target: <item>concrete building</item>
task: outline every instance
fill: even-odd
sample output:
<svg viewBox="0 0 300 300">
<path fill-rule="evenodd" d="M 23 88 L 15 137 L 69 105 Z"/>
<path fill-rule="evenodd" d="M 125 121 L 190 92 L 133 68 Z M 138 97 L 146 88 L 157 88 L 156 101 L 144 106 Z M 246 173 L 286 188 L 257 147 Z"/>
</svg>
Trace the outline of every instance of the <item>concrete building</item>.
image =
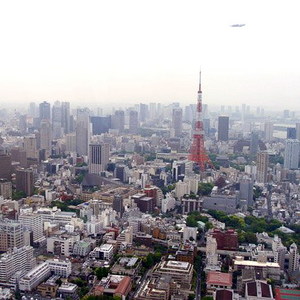
<svg viewBox="0 0 300 300">
<path fill-rule="evenodd" d="M 22 224 L 16 221 L 12 220 L 5 219 L 0 221 L 0 251 L 4 252 L 10 249 L 16 248 L 20 248 L 24 246 L 24 229 Z"/>
<path fill-rule="evenodd" d="M 52 274 L 57 275 L 61 277 L 67 278 L 71 275 L 72 269 L 72 265 L 71 261 L 67 260 L 55 259 L 51 259 L 46 261 L 48 263 L 50 270 Z"/>
<path fill-rule="evenodd" d="M 19 216 L 19 220 L 22 225 L 23 223 L 24 228 L 29 230 L 32 231 L 33 235 L 33 241 L 35 242 L 42 238 L 44 236 L 43 233 L 43 223 L 42 216 L 38 214 L 34 213 L 29 213 L 27 214 L 22 214 Z"/>
<path fill-rule="evenodd" d="M 264 125 L 264 133 L 265 141 L 270 142 L 273 138 L 273 131 L 274 131 L 273 129 L 274 127 L 272 122 L 266 122 Z"/>
<path fill-rule="evenodd" d="M 184 196 L 181 201 L 182 201 L 182 214 L 187 214 L 191 212 L 196 211 L 201 212 L 203 207 L 203 201 L 198 195 L 194 197 L 186 196 Z"/>
<path fill-rule="evenodd" d="M 299 165 L 300 145 L 300 141 L 295 139 L 287 139 L 285 144 L 284 163 L 284 168 L 289 169 L 298 169 Z"/>
<path fill-rule="evenodd" d="M 218 121 L 218 141 L 228 141 L 229 135 L 229 117 L 227 116 L 219 116 Z"/>
<path fill-rule="evenodd" d="M 219 261 L 219 257 L 217 253 L 217 242 L 215 238 L 210 235 L 207 236 L 206 249 L 206 261 L 205 272 L 210 271 L 219 271 L 221 270 L 221 266 Z"/>
<path fill-rule="evenodd" d="M 262 151 L 257 154 L 257 181 L 260 183 L 266 183 L 267 181 L 267 176 L 269 161 L 269 155 L 266 151 Z"/>
<path fill-rule="evenodd" d="M 77 109 L 76 130 L 76 151 L 78 155 L 88 155 L 88 146 L 90 142 L 90 130 L 91 128 L 89 116 L 90 114 L 89 109 L 85 108 L 86 109 Z"/>
<path fill-rule="evenodd" d="M 5 179 L 0 179 L 0 197 L 1 195 L 4 199 L 8 199 L 12 198 L 12 185 L 11 181 L 9 181 Z"/>
<path fill-rule="evenodd" d="M 294 243 L 290 246 L 289 251 L 289 272 L 293 272 L 294 271 L 299 270 L 299 254 L 297 245 Z"/>
<path fill-rule="evenodd" d="M 212 271 L 208 272 L 206 281 L 207 291 L 208 294 L 213 294 L 213 292 L 217 289 L 231 289 L 232 285 L 232 274 L 230 273 L 224 273 L 215 271 Z"/>
<path fill-rule="evenodd" d="M 78 256 L 84 257 L 88 255 L 92 249 L 92 242 L 87 240 L 82 240 L 75 242 L 75 243 L 73 247 L 73 255 Z"/>
<path fill-rule="evenodd" d="M 191 283 L 193 275 L 193 265 L 187 262 L 183 262 L 168 260 L 170 261 L 162 261 L 156 265 L 154 266 L 152 275 L 155 277 L 159 276 L 162 277 L 170 276 L 176 283 L 180 284 L 181 288 L 184 289 L 188 289 L 188 291 L 191 287 Z"/>
<path fill-rule="evenodd" d="M 18 191 L 22 191 L 28 196 L 29 196 L 33 195 L 34 187 L 34 181 L 33 170 L 31 169 L 25 169 L 21 168 L 16 170 L 16 190 Z"/>
<path fill-rule="evenodd" d="M 48 263 L 44 261 L 44 263 L 38 265 L 27 273 L 27 274 L 20 279 L 19 284 L 19 289 L 22 291 L 26 292 L 26 291 L 30 292 L 31 291 L 35 288 L 42 282 L 51 276 L 51 271 Z"/>
<path fill-rule="evenodd" d="M 42 120 L 46 120 L 50 121 L 51 119 L 51 114 L 50 103 L 49 103 L 45 101 L 39 104 L 39 117 L 40 123 Z"/>
<path fill-rule="evenodd" d="M 229 229 L 225 231 L 223 231 L 219 229 L 214 229 L 210 234 L 211 234 L 211 236 L 215 238 L 217 242 L 217 249 L 219 250 L 223 250 L 236 251 L 238 248 L 238 235 L 236 231 L 232 229 Z"/>
<path fill-rule="evenodd" d="M 138 132 L 139 124 L 138 112 L 136 111 L 131 110 L 129 113 L 129 132 L 135 134 Z"/>
<path fill-rule="evenodd" d="M 110 148 L 109 144 L 105 143 L 101 144 L 90 144 L 89 147 L 89 173 L 94 174 L 98 174 L 98 176 L 101 172 L 105 171 L 109 162 L 109 154 Z"/>
<path fill-rule="evenodd" d="M 100 259 L 100 260 L 111 261 L 112 258 L 114 253 L 114 249 L 112 244 L 104 244 L 99 247 L 97 247 L 91 252 L 90 256 L 93 257 Z"/>
<path fill-rule="evenodd" d="M 253 204 L 253 180 L 251 179 L 242 179 L 240 182 L 240 188 L 239 199 L 242 206 L 242 204 L 244 200 L 246 205 L 248 206 L 252 206 Z"/>
<path fill-rule="evenodd" d="M 235 213 L 237 210 L 237 206 L 238 202 L 237 195 L 229 195 L 218 194 L 214 195 L 211 195 L 211 197 L 203 197 L 203 209 L 206 209 L 219 210 L 229 214 Z"/>
<path fill-rule="evenodd" d="M 176 137 L 180 137 L 182 134 L 182 117 L 183 113 L 181 108 L 174 108 L 172 112 L 172 127 L 174 131 L 174 136 Z"/>
<path fill-rule="evenodd" d="M 12 161 L 11 160 L 11 156 L 9 155 L 4 154 L 0 154 L 0 177 L 1 179 L 5 179 L 9 181 L 11 180 L 12 170 L 12 164 L 11 166 Z"/>
<path fill-rule="evenodd" d="M 5 253 L 0 256 L 0 282 L 8 283 L 15 274 L 19 272 L 20 275 L 23 275 L 28 272 L 35 267 L 36 263 L 35 258 L 33 254 L 33 248 L 30 246 L 26 246 L 19 248 L 15 248 L 12 250 Z"/>
</svg>

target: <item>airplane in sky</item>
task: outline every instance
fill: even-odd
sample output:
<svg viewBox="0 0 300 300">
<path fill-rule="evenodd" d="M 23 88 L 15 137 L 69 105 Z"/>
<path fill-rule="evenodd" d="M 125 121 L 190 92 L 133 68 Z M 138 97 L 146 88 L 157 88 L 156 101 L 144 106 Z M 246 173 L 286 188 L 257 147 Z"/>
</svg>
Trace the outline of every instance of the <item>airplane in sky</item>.
<svg viewBox="0 0 300 300">
<path fill-rule="evenodd" d="M 242 27 L 246 25 L 247 24 L 235 24 L 231 25 L 231 27 Z"/>
</svg>

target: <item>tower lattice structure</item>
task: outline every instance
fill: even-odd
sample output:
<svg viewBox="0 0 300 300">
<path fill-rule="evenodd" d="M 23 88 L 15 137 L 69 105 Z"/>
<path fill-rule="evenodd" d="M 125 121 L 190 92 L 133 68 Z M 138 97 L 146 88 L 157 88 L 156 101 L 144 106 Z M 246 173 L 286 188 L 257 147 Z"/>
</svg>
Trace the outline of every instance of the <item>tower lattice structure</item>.
<svg viewBox="0 0 300 300">
<path fill-rule="evenodd" d="M 197 101 L 197 105 L 196 116 L 193 135 L 193 139 L 190 151 L 189 159 L 194 162 L 198 164 L 201 171 L 205 171 L 205 169 L 209 166 L 213 167 L 213 166 L 205 150 L 204 143 L 204 130 L 203 126 L 202 105 L 202 100 L 201 77 L 201 73 L 200 71 L 199 86 Z"/>
</svg>

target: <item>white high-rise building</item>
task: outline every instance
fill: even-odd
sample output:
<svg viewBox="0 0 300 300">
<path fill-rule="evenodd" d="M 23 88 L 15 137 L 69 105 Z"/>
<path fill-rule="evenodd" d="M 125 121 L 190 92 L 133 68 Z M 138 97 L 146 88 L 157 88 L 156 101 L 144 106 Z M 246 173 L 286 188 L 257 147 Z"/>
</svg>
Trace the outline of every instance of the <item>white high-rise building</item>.
<svg viewBox="0 0 300 300">
<path fill-rule="evenodd" d="M 285 146 L 284 161 L 284 168 L 289 169 L 298 169 L 299 164 L 300 146 L 300 141 L 296 139 L 287 139 L 286 142 Z"/>
<path fill-rule="evenodd" d="M 0 258 L 0 282 L 9 282 L 10 278 L 16 274 L 14 273 L 20 272 L 22 275 L 29 271 L 36 265 L 36 261 L 33 254 L 33 248 L 30 246 L 25 246 L 18 249 L 16 248 L 1 255 Z"/>
<path fill-rule="evenodd" d="M 219 271 L 221 270 L 220 265 L 218 258 L 217 249 L 217 242 L 215 238 L 210 235 L 207 236 L 206 249 L 206 266 L 205 271 Z"/>
<path fill-rule="evenodd" d="M 51 124 L 49 120 L 43 120 L 41 121 L 40 130 L 40 149 L 44 149 L 46 152 L 46 157 L 50 156 L 51 152 L 52 135 L 52 131 Z"/>
<path fill-rule="evenodd" d="M 99 174 L 104 171 L 105 171 L 109 162 L 109 154 L 110 148 L 109 144 L 104 143 L 102 144 L 90 144 L 89 147 L 89 173 L 95 174 Z"/>
<path fill-rule="evenodd" d="M 297 246 L 294 242 L 293 244 L 291 244 L 289 251 L 290 252 L 289 257 L 289 272 L 293 272 L 294 271 L 299 270 L 299 255 Z"/>
<path fill-rule="evenodd" d="M 42 238 L 43 236 L 43 222 L 41 214 L 31 213 L 29 214 L 23 214 L 19 216 L 19 222 L 23 224 L 24 228 L 29 229 L 33 234 L 33 240 L 34 242 Z"/>
<path fill-rule="evenodd" d="M 175 193 L 177 198 L 181 199 L 185 194 L 190 194 L 190 183 L 188 182 L 182 182 L 180 179 L 176 184 L 175 189 Z"/>
</svg>

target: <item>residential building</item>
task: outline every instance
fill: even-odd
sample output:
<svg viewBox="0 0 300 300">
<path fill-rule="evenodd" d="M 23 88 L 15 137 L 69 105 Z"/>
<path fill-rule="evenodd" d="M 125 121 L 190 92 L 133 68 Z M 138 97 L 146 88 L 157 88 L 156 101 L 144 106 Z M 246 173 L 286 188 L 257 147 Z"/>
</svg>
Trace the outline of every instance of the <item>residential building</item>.
<svg viewBox="0 0 300 300">
<path fill-rule="evenodd" d="M 19 220 L 22 225 L 23 223 L 24 228 L 29 230 L 32 231 L 33 235 L 33 241 L 35 242 L 42 238 L 44 236 L 43 233 L 43 223 L 42 216 L 38 214 L 34 213 L 29 213 L 27 214 L 22 214 L 19 216 Z"/>
<path fill-rule="evenodd" d="M 299 165 L 300 145 L 300 141 L 295 139 L 287 139 L 285 144 L 284 161 L 284 168 L 289 169 L 298 169 Z"/>
<path fill-rule="evenodd" d="M 257 154 L 257 181 L 260 183 L 267 183 L 267 176 L 269 161 L 269 156 L 268 152 L 264 151 L 262 151 Z"/>
<path fill-rule="evenodd" d="M 71 261 L 67 260 L 55 259 L 50 259 L 46 261 L 48 263 L 50 270 L 52 274 L 57 275 L 61 277 L 67 278 L 71 275 L 72 269 L 72 265 Z"/>
</svg>

